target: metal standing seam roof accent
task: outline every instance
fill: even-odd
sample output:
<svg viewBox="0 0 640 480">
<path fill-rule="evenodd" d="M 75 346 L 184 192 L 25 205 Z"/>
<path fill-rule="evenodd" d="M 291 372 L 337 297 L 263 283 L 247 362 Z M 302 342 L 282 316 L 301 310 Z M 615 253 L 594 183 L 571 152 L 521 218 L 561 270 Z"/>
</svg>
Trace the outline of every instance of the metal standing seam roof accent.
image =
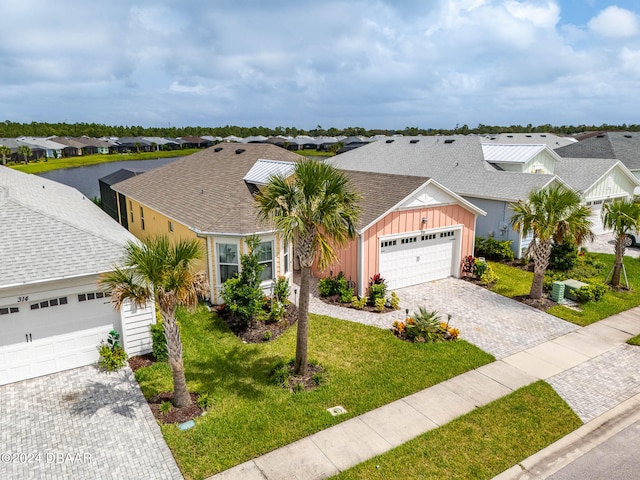
<svg viewBox="0 0 640 480">
<path fill-rule="evenodd" d="M 262 159 L 258 159 L 255 163 L 243 178 L 245 182 L 251 183 L 259 186 L 266 185 L 272 176 L 283 176 L 288 177 L 293 173 L 295 165 L 294 163 L 274 160 Z"/>
<path fill-rule="evenodd" d="M 537 145 L 533 144 L 529 145 L 507 144 L 488 144 L 482 143 L 482 149 L 484 158 L 487 162 L 496 163 L 524 164 L 540 152 L 545 150 L 545 145 Z"/>
</svg>

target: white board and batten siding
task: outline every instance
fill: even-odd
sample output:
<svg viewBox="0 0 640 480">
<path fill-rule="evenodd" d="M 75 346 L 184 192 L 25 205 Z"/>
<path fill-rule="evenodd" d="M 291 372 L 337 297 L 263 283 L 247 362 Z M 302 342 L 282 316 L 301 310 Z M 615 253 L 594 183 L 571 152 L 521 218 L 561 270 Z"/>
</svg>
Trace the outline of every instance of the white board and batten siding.
<svg viewBox="0 0 640 480">
<path fill-rule="evenodd" d="M 620 168 L 613 168 L 609 173 L 602 178 L 583 194 L 583 198 L 584 204 L 591 208 L 591 212 L 590 219 L 592 223 L 592 230 L 594 234 L 599 235 L 610 232 L 610 230 L 605 229 L 602 223 L 602 209 L 604 204 L 619 198 L 628 198 L 634 190 L 635 186 L 629 177 L 623 173 Z"/>
<path fill-rule="evenodd" d="M 121 327 L 120 331 L 122 338 L 122 342 L 125 347 L 125 350 L 129 356 L 140 355 L 151 352 L 152 348 L 152 342 L 150 332 L 150 326 L 155 323 L 155 307 L 152 301 L 147 306 L 140 308 L 128 302 L 123 305 L 121 312 Z"/>
</svg>

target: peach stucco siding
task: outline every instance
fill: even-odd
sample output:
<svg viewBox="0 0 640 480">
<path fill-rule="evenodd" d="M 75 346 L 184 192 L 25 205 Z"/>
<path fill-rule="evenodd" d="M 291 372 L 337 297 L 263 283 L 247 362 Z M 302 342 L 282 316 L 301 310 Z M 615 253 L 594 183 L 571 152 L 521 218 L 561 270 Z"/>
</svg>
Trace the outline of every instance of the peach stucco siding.
<svg viewBox="0 0 640 480">
<path fill-rule="evenodd" d="M 390 213 L 368 228 L 363 234 L 363 280 L 365 289 L 369 278 L 379 271 L 380 237 L 413 232 L 419 232 L 456 226 L 461 226 L 461 247 L 460 258 L 473 254 L 475 227 L 475 214 L 462 206 L 456 204 L 415 209 L 396 211 Z M 357 285 L 358 279 L 358 245 L 359 239 L 354 239 L 346 246 L 338 250 L 337 254 L 338 260 L 322 272 L 314 267 L 314 275 L 326 278 L 331 270 L 335 276 L 341 270 L 347 279 Z M 426 227 L 423 223 L 423 218 L 427 219 Z"/>
</svg>

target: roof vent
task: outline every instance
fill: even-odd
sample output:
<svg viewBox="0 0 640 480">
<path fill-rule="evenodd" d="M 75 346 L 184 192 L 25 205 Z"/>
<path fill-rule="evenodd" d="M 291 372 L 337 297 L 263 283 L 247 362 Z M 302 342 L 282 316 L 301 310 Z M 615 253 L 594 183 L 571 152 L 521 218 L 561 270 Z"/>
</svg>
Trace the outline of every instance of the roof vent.
<svg viewBox="0 0 640 480">
<path fill-rule="evenodd" d="M 508 138 L 513 138 L 513 135 L 507 135 Z"/>
<path fill-rule="evenodd" d="M 451 144 L 455 142 L 455 139 L 447 139 L 443 141 L 445 142 L 443 143 L 447 144 Z"/>
<path fill-rule="evenodd" d="M 606 136 L 603 134 L 599 134 L 595 137 L 598 138 L 603 138 Z"/>
<path fill-rule="evenodd" d="M 246 149 L 236 149 L 235 152 L 236 154 L 240 154 L 246 151 L 244 150 Z"/>
<path fill-rule="evenodd" d="M 632 138 L 632 135 L 628 134 L 625 134 L 624 137 L 627 138 Z"/>
<path fill-rule="evenodd" d="M 545 137 L 548 135 L 544 134 L 540 134 L 541 137 Z"/>
<path fill-rule="evenodd" d="M 394 141 L 394 139 L 387 139 L 386 142 L 388 144 L 393 143 Z"/>
<path fill-rule="evenodd" d="M 526 136 L 527 138 L 531 138 L 533 136 L 528 134 Z"/>
<path fill-rule="evenodd" d="M 415 144 L 419 142 L 419 139 L 411 139 L 410 142 L 410 144 Z"/>
<path fill-rule="evenodd" d="M 223 150 L 223 147 L 216 147 L 215 149 L 214 147 L 214 152 L 218 152 Z"/>
</svg>

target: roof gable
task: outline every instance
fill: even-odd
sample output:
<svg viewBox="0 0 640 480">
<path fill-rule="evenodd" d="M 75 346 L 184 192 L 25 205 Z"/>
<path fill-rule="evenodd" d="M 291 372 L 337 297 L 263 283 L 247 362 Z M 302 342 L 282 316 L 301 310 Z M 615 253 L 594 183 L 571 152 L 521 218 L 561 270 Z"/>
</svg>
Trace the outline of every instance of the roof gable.
<svg viewBox="0 0 640 480">
<path fill-rule="evenodd" d="M 289 177 L 293 172 L 295 167 L 295 163 L 289 162 L 285 162 L 276 160 L 258 159 L 255 163 L 243 178 L 244 181 L 256 185 L 261 186 L 266 185 L 271 177 L 276 176 L 280 176 Z"/>
</svg>

